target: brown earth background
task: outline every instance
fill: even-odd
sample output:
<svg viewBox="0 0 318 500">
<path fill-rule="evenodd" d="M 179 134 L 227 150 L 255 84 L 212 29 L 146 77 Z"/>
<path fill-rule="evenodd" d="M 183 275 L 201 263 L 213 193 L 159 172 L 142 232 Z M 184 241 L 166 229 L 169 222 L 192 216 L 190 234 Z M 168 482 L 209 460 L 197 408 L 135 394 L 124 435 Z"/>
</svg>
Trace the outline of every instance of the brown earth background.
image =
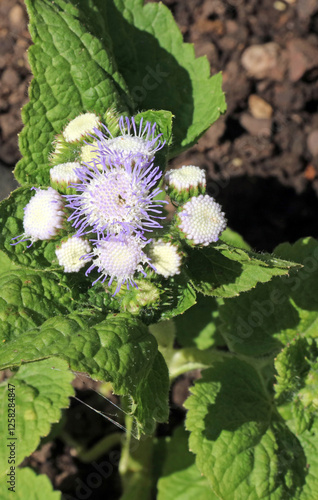
<svg viewBox="0 0 318 500">
<path fill-rule="evenodd" d="M 292 242 L 303 236 L 318 236 L 318 35 L 318 0 L 164 0 L 165 4 L 170 8 L 180 28 L 186 42 L 194 43 L 196 56 L 207 55 L 213 74 L 222 70 L 228 108 L 226 114 L 217 121 L 195 146 L 172 162 L 173 167 L 188 164 L 201 166 L 207 171 L 209 192 L 222 204 L 231 228 L 241 233 L 254 248 L 260 251 L 272 251 L 277 244 L 286 241 Z M 5 197 L 16 185 L 11 172 L 20 155 L 17 144 L 17 135 L 22 127 L 19 109 L 28 101 L 27 90 L 31 77 L 26 51 L 31 43 L 27 27 L 27 18 L 23 2 L 19 0 L 0 0 L 0 197 Z M 77 460 L 70 440 L 58 439 L 43 445 L 25 464 L 49 475 L 55 487 L 73 495 L 77 478 L 85 480 L 91 468 Z M 67 434 L 85 445 L 91 445 L 109 430 L 109 424 L 75 401 L 65 416 Z M 170 427 L 160 430 L 164 434 L 183 417 L 182 403 L 187 395 L 187 388 L 195 373 L 174 383 L 171 399 L 172 409 Z M 110 481 L 95 490 L 92 498 L 117 499 L 119 494 L 118 476 L 115 471 Z M 89 388 L 97 385 L 76 381 L 80 397 L 99 409 L 110 411 Z"/>
</svg>

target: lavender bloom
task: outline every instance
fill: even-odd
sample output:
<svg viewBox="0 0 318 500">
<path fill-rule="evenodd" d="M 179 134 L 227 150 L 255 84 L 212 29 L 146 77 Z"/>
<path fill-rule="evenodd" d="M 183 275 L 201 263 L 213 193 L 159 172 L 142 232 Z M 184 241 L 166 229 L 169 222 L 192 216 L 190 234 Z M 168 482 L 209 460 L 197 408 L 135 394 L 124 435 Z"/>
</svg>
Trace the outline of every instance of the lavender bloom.
<svg viewBox="0 0 318 500">
<path fill-rule="evenodd" d="M 67 216 L 64 208 L 68 207 L 68 220 L 76 230 L 76 234 L 71 236 L 56 247 L 56 256 L 60 265 L 64 268 L 64 272 L 78 272 L 89 260 L 93 260 L 85 275 L 97 268 L 100 275 L 96 281 L 109 279 L 108 284 L 117 281 L 116 294 L 124 283 L 128 286 L 136 286 L 135 275 L 141 273 L 146 276 L 144 265 L 150 266 L 155 270 L 150 257 L 142 250 L 152 240 L 147 240 L 145 234 L 161 227 L 161 219 L 165 218 L 162 212 L 164 201 L 155 199 L 162 191 L 158 186 L 162 173 L 159 166 L 154 165 L 154 156 L 166 143 L 161 140 L 162 134 L 156 134 L 156 125 L 142 119 L 137 127 L 135 119 L 122 116 L 112 129 L 118 131 L 121 136 L 113 136 L 109 129 L 101 123 L 97 115 L 90 113 L 83 113 L 70 122 L 63 131 L 63 138 L 58 141 L 55 152 L 61 149 L 66 141 L 72 143 L 90 137 L 94 141 L 81 143 L 80 161 L 75 150 L 73 162 L 59 163 L 50 170 L 51 184 L 61 192 L 69 192 L 64 196 L 51 187 L 44 191 L 34 188 L 37 192 L 25 208 L 24 225 L 25 233 L 14 239 L 35 241 L 49 239 L 57 234 Z M 93 233 L 91 241 L 92 247 L 84 236 Z M 63 191 L 69 187 L 72 191 Z"/>
<path fill-rule="evenodd" d="M 99 138 L 100 142 L 99 144 L 100 152 L 103 157 L 113 158 L 114 156 L 123 159 L 129 156 L 138 157 L 145 162 L 149 161 L 154 157 L 155 153 L 161 149 L 165 145 L 165 141 L 163 142 L 160 141 L 162 134 L 156 135 L 156 123 L 152 124 L 148 120 L 143 128 L 143 118 L 140 119 L 139 130 L 134 118 L 130 118 L 122 116 L 119 121 L 119 127 L 122 135 L 114 137 L 105 125 L 103 125 L 108 135 L 104 134 L 97 129 L 94 130 L 95 135 Z M 132 128 L 133 134 L 130 133 Z"/>
<path fill-rule="evenodd" d="M 131 286 L 137 286 L 134 280 L 134 273 L 141 272 L 145 277 L 146 275 L 142 265 L 147 263 L 151 266 L 149 257 L 143 252 L 143 248 L 149 241 L 142 240 L 138 235 L 136 236 L 122 234 L 118 236 L 111 235 L 104 239 L 95 241 L 95 246 L 92 252 L 86 255 L 83 259 L 89 259 L 96 257 L 92 264 L 85 273 L 87 276 L 94 268 L 98 268 L 98 272 L 101 273 L 98 279 L 94 281 L 93 285 L 102 278 L 101 284 L 109 277 L 108 286 L 110 286 L 114 280 L 117 280 L 117 286 L 114 295 L 118 292 L 123 284 L 127 282 L 127 290 Z"/>
<path fill-rule="evenodd" d="M 128 234 L 151 231 L 161 226 L 157 219 L 163 219 L 162 208 L 163 201 L 153 200 L 162 191 L 155 186 L 162 175 L 158 166 L 154 167 L 153 163 L 144 163 L 139 157 L 128 157 L 124 159 L 117 159 L 112 162 L 101 153 L 93 162 L 94 166 L 89 168 L 85 166 L 75 170 L 80 180 L 80 184 L 72 184 L 71 187 L 75 188 L 78 194 L 65 196 L 68 202 L 67 206 L 74 210 L 73 214 L 68 219 L 77 230 L 77 237 L 94 231 L 99 238 L 112 234 L 118 234 L 122 232 Z"/>
</svg>

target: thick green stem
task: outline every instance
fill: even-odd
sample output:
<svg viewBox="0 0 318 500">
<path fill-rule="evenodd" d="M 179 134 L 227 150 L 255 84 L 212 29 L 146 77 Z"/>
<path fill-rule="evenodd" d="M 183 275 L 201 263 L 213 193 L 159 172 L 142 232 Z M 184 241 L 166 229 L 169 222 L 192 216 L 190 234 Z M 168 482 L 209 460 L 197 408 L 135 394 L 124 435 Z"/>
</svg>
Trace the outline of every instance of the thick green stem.
<svg viewBox="0 0 318 500">
<path fill-rule="evenodd" d="M 182 348 L 184 349 L 175 350 L 173 355 L 170 359 L 169 366 L 169 372 L 171 380 L 188 371 L 196 369 L 202 369 L 211 366 L 214 362 L 219 361 L 233 357 L 232 353 L 215 350 L 217 349 L 200 350 L 196 348 Z"/>
<path fill-rule="evenodd" d="M 153 436 L 147 437 L 142 437 L 139 441 L 132 437 L 133 418 L 127 414 L 126 419 L 126 427 L 127 431 L 126 438 L 123 444 L 121 457 L 119 467 L 119 471 L 121 475 L 122 481 L 123 492 L 121 500 L 151 500 L 152 476 L 152 463 L 153 441 Z"/>
<path fill-rule="evenodd" d="M 88 450 L 81 445 L 68 433 L 64 431 L 61 434 L 62 439 L 70 446 L 76 449 L 76 455 L 82 462 L 87 463 L 97 460 L 115 446 L 117 445 L 121 445 L 123 441 L 124 434 L 119 432 L 113 433 L 101 439 L 101 440 Z"/>
<path fill-rule="evenodd" d="M 115 446 L 122 443 L 124 437 L 123 433 L 116 432 L 109 435 L 100 440 L 98 443 L 88 450 L 80 451 L 77 456 L 82 462 L 87 463 L 98 460 L 102 456 Z"/>
</svg>

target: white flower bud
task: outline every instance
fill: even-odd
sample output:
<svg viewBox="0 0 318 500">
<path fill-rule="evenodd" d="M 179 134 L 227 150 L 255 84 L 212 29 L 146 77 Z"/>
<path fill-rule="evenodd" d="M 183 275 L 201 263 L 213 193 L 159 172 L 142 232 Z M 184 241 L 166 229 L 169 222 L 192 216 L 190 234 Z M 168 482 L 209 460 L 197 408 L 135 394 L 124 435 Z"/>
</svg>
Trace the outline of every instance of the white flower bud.
<svg viewBox="0 0 318 500">
<path fill-rule="evenodd" d="M 56 251 L 56 255 L 58 259 L 59 264 L 64 267 L 64 272 L 68 273 L 73 272 L 77 272 L 85 266 L 89 259 L 80 259 L 91 251 L 91 247 L 87 241 L 80 237 L 73 236 L 66 240 L 62 242 L 60 247 L 57 247 Z"/>
<path fill-rule="evenodd" d="M 166 190 L 172 201 L 179 203 L 183 203 L 188 200 L 193 196 L 197 196 L 205 192 L 206 182 L 206 176 L 204 170 L 196 166 L 191 165 L 189 166 L 183 166 L 178 169 L 172 169 L 165 173 Z"/>
<path fill-rule="evenodd" d="M 81 167 L 80 163 L 76 162 L 69 162 L 65 163 L 59 164 L 54 167 L 50 169 L 50 176 L 51 182 L 57 185 L 63 185 L 67 186 L 73 183 L 80 183 L 79 178 L 74 169 L 82 168 Z"/>
<path fill-rule="evenodd" d="M 97 141 L 92 142 L 94 143 L 89 144 L 85 144 L 81 149 L 81 159 L 82 163 L 86 163 L 86 164 L 92 161 L 98 157 L 98 146 Z M 99 167 L 99 163 L 97 161 L 97 167 Z M 102 168 L 101 165 L 100 168 Z"/>
<path fill-rule="evenodd" d="M 99 127 L 101 124 L 99 117 L 92 113 L 84 113 L 72 120 L 70 122 L 65 128 L 63 134 L 64 137 L 67 142 L 72 142 L 77 141 L 83 138 L 83 136 L 94 133 L 94 129 Z"/>
<path fill-rule="evenodd" d="M 63 145 L 61 141 L 61 139 L 60 141 L 59 139 L 55 141 L 54 146 L 55 146 L 52 155 L 56 155 L 60 154 L 63 150 Z"/>
<path fill-rule="evenodd" d="M 151 259 L 153 265 L 157 273 L 167 278 L 180 273 L 180 269 L 182 258 L 178 251 L 178 247 L 169 242 L 165 242 L 160 239 L 154 242 L 153 242 L 149 250 L 149 255 Z"/>
<path fill-rule="evenodd" d="M 184 189 L 197 188 L 200 186 L 205 187 L 206 185 L 206 178 L 205 171 L 199 167 L 191 165 L 187 166 L 183 166 L 178 169 L 172 169 L 166 172 L 165 176 L 165 180 L 168 185 L 180 191 Z"/>
</svg>

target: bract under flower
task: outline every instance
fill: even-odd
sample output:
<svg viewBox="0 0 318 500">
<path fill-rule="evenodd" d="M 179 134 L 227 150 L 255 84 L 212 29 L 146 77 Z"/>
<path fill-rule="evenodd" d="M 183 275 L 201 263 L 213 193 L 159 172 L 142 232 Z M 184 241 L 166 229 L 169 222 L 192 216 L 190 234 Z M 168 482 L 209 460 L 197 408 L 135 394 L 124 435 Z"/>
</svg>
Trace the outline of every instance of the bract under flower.
<svg viewBox="0 0 318 500">
<path fill-rule="evenodd" d="M 165 173 L 166 190 L 171 200 L 179 203 L 183 203 L 192 197 L 200 194 L 204 194 L 206 186 L 206 176 L 204 170 L 196 166 L 191 165 L 187 165 L 177 169 L 171 169 Z"/>
<path fill-rule="evenodd" d="M 69 202 L 67 206 L 74 210 L 68 220 L 72 222 L 74 227 L 78 229 L 77 235 L 95 232 L 99 236 L 104 237 L 110 234 L 118 234 L 122 232 L 129 234 L 150 231 L 161 226 L 157 220 L 164 218 L 161 214 L 163 201 L 154 200 L 155 196 L 162 191 L 155 186 L 162 174 L 159 168 L 151 164 L 145 164 L 138 158 L 130 158 L 105 165 L 105 159 L 101 156 L 94 162 L 101 164 L 103 168 L 101 172 L 96 165 L 90 169 L 86 167 L 82 167 L 76 171 L 81 183 L 72 185 L 79 194 L 65 196 Z"/>
<path fill-rule="evenodd" d="M 97 241 L 95 247 L 91 253 L 87 255 L 87 258 L 96 257 L 92 264 L 86 272 L 87 276 L 94 268 L 98 268 L 98 272 L 101 273 L 99 277 L 93 284 L 101 279 L 102 284 L 109 277 L 108 285 L 110 286 L 114 280 L 117 281 L 117 287 L 114 294 L 116 294 L 123 284 L 127 283 L 127 287 L 136 285 L 134 278 L 135 272 L 141 272 L 145 277 L 146 274 L 143 268 L 143 264 L 147 263 L 151 265 L 149 257 L 142 251 L 147 242 L 136 236 L 128 235 L 119 235 L 121 236 L 110 235 L 106 239 Z"/>
</svg>

